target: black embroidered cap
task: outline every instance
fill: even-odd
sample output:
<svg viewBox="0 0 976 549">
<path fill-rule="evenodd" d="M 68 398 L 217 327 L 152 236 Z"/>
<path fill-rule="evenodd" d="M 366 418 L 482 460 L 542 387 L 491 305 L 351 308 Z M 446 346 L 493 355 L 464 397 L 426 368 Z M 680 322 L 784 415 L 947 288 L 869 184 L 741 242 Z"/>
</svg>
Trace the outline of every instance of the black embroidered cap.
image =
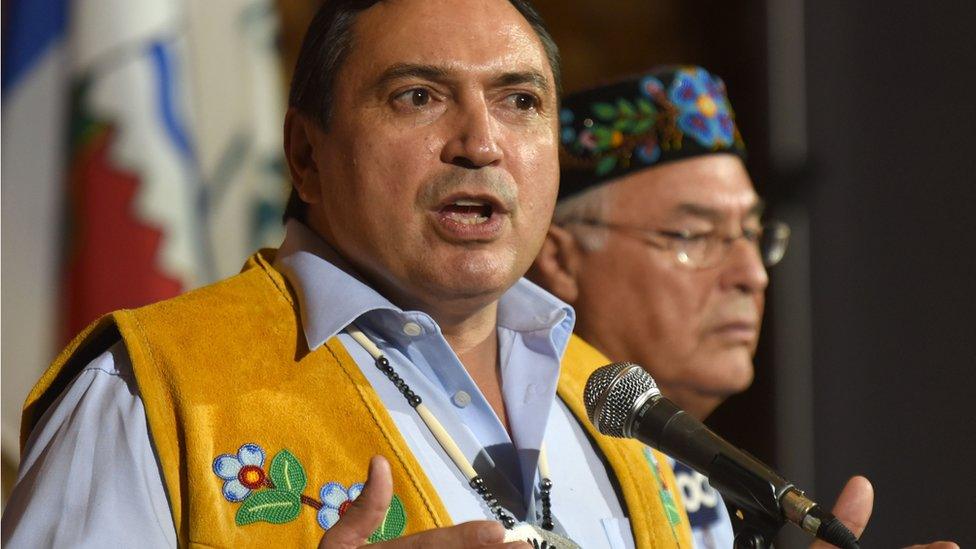
<svg viewBox="0 0 976 549">
<path fill-rule="evenodd" d="M 669 161 L 706 154 L 729 153 L 745 158 L 745 146 L 734 120 L 734 113 L 728 99 L 724 82 L 700 66 L 665 66 L 603 86 L 567 95 L 563 100 L 560 112 L 560 152 L 561 174 L 559 200 L 606 181 Z"/>
</svg>

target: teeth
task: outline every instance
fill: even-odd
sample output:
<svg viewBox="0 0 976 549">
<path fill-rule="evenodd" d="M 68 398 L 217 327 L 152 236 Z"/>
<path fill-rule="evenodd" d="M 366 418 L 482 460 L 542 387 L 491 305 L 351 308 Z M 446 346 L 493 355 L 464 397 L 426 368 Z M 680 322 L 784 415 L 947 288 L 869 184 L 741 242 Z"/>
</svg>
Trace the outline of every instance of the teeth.
<svg viewBox="0 0 976 549">
<path fill-rule="evenodd" d="M 473 200 L 460 200 L 453 202 L 454 205 L 461 206 L 483 206 L 485 203 L 481 201 Z"/>
<path fill-rule="evenodd" d="M 447 216 L 457 222 L 464 224 L 471 225 L 483 223 L 489 219 L 483 216 L 477 215 L 473 216 L 469 214 L 465 215 L 465 214 L 452 213 Z"/>
</svg>

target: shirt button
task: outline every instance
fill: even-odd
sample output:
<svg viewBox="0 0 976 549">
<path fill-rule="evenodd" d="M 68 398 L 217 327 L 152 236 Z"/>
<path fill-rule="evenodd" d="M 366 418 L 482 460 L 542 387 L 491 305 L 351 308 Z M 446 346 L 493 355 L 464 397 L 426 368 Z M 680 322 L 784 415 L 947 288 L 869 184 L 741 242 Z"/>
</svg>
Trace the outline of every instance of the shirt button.
<svg viewBox="0 0 976 549">
<path fill-rule="evenodd" d="M 463 408 L 467 406 L 471 403 L 471 397 L 466 391 L 460 390 L 453 395 L 452 400 L 457 407 Z"/>
<path fill-rule="evenodd" d="M 417 336 L 422 335 L 423 331 L 422 327 L 418 324 L 414 322 L 408 322 L 403 325 L 402 329 L 403 333 L 409 336 Z"/>
</svg>

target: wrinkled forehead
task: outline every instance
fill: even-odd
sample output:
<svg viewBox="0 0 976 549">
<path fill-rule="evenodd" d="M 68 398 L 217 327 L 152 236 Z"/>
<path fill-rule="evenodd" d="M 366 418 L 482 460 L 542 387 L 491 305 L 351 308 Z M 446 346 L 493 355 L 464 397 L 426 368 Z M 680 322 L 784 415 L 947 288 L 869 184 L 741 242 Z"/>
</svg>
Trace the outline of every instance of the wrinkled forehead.
<svg viewBox="0 0 976 549">
<path fill-rule="evenodd" d="M 762 214 L 763 203 L 756 191 L 741 159 L 731 154 L 714 154 L 673 162 L 637 172 L 617 180 L 612 184 L 614 205 L 618 209 L 628 211 L 642 210 L 655 217 L 671 217 L 685 215 L 721 219 Z"/>
<path fill-rule="evenodd" d="M 542 44 L 529 23 L 507 0 L 392 0 L 378 3 L 361 14 L 354 23 L 352 47 L 343 69 L 345 84 L 367 83 L 392 67 L 400 65 L 421 65 L 437 67 L 452 73 L 457 79 L 492 78 L 507 72 L 536 72 L 544 76 L 554 89 L 553 78 Z"/>
</svg>

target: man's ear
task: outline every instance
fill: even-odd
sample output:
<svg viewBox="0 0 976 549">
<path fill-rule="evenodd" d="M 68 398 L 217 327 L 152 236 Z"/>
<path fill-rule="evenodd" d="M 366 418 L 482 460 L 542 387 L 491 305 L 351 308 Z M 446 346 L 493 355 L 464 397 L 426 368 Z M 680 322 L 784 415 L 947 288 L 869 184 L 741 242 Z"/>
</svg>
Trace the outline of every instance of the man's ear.
<svg viewBox="0 0 976 549">
<path fill-rule="evenodd" d="M 541 250 L 527 274 L 529 278 L 552 293 L 561 300 L 571 304 L 577 300 L 579 291 L 578 286 L 578 272 L 581 260 L 581 250 L 577 241 L 571 232 L 563 228 L 553 224 L 549 229 Z"/>
<path fill-rule="evenodd" d="M 321 190 L 319 186 L 319 175 L 314 156 L 314 151 L 316 132 L 320 131 L 315 122 L 293 108 L 289 108 L 285 116 L 284 131 L 284 152 L 294 187 L 302 200 L 310 204 L 318 202 L 321 196 Z"/>
</svg>

